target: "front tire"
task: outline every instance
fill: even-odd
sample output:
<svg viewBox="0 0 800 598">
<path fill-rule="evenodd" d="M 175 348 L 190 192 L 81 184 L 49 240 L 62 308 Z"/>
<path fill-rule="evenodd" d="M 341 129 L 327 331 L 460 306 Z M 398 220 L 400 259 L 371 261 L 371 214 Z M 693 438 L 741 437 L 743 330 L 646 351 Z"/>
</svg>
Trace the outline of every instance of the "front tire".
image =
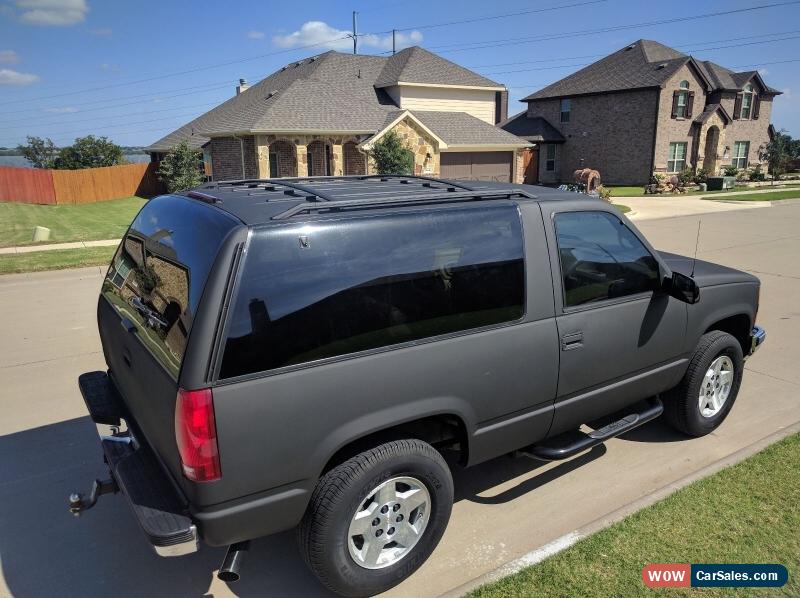
<svg viewBox="0 0 800 598">
<path fill-rule="evenodd" d="M 326 473 L 317 484 L 305 515 L 298 529 L 299 544 L 306 563 L 324 585 L 340 595 L 353 597 L 370 596 L 387 590 L 404 580 L 426 561 L 442 537 L 450 517 L 453 499 L 453 485 L 450 470 L 439 452 L 427 443 L 414 439 L 390 442 L 359 454 Z"/>
<path fill-rule="evenodd" d="M 693 355 L 686 373 L 680 384 L 666 393 L 664 403 L 666 420 L 676 429 L 690 436 L 698 437 L 708 434 L 714 430 L 724 421 L 736 400 L 742 379 L 744 362 L 741 344 L 731 335 L 721 331 L 711 331 L 702 336 Z"/>
</svg>

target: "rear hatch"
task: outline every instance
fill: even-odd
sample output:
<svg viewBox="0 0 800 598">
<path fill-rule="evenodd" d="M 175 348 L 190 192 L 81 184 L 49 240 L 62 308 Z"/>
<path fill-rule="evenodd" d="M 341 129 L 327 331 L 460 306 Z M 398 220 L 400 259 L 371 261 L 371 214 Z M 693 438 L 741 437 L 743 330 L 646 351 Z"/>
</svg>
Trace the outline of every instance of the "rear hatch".
<svg viewBox="0 0 800 598">
<path fill-rule="evenodd" d="M 181 479 L 181 466 L 174 432 L 174 412 L 181 371 L 193 322 L 200 306 L 206 284 L 225 239 L 241 223 L 223 211 L 198 201 L 179 196 L 161 196 L 149 201 L 138 214 L 120 245 L 104 280 L 98 305 L 98 324 L 106 363 L 134 421 L 135 431 L 142 435 L 177 481 Z M 207 298 L 204 305 L 216 302 Z M 209 309 L 219 309 L 212 304 Z"/>
</svg>

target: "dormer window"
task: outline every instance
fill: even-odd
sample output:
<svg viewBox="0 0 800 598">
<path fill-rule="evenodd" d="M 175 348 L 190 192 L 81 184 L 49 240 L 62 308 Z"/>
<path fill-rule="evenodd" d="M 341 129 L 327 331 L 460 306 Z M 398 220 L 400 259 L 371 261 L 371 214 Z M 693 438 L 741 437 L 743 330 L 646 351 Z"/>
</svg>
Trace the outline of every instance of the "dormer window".
<svg viewBox="0 0 800 598">
<path fill-rule="evenodd" d="M 689 90 L 690 85 L 687 80 L 682 80 L 679 85 L 679 89 L 673 92 L 672 118 L 677 118 L 681 119 L 691 117 L 692 111 L 692 103 L 694 94 L 695 93 Z"/>
<path fill-rule="evenodd" d="M 569 98 L 565 98 L 560 100 L 560 123 L 570 123 L 571 103 Z"/>
</svg>

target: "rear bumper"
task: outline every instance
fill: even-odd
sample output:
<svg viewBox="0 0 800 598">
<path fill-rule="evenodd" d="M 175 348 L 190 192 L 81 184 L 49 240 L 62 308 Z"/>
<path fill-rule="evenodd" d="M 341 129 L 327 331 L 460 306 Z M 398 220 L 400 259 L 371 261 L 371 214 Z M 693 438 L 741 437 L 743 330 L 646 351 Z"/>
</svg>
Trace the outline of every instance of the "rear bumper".
<svg viewBox="0 0 800 598">
<path fill-rule="evenodd" d="M 762 328 L 758 326 L 754 326 L 751 332 L 750 337 L 750 348 L 748 354 L 748 356 L 753 354 L 765 341 L 766 337 L 766 331 Z"/>
<path fill-rule="evenodd" d="M 188 514 L 188 506 L 184 498 L 149 447 L 144 444 L 129 429 L 122 432 L 116 431 L 110 436 L 101 436 L 101 444 L 111 476 L 126 498 L 143 533 L 159 556 L 179 556 L 195 552 L 198 548 L 198 537 L 197 528 Z M 96 423 L 120 427 L 127 415 L 124 404 L 106 372 L 88 372 L 79 377 L 79 386 L 90 415 Z"/>
</svg>

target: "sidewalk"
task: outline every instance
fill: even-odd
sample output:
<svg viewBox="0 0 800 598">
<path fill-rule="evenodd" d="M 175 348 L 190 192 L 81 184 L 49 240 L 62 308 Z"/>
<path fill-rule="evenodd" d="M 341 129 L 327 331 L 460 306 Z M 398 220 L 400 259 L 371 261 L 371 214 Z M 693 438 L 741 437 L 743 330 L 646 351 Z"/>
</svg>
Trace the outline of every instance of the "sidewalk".
<svg viewBox="0 0 800 598">
<path fill-rule="evenodd" d="M 626 197 L 612 198 L 612 202 L 629 206 L 632 210 L 626 215 L 632 220 L 641 220 L 673 217 L 741 210 L 767 208 L 771 207 L 771 202 L 737 202 L 709 201 L 713 196 L 713 199 L 724 200 L 724 194 L 711 196 L 661 195 L 651 195 L 644 197 Z M 800 189 L 797 193 L 800 197 Z"/>
<path fill-rule="evenodd" d="M 79 249 L 95 247 L 114 246 L 118 245 L 122 239 L 110 239 L 108 240 L 84 241 L 50 244 L 34 245 L 20 246 L 0 248 L 0 255 L 18 254 L 44 251 L 70 249 Z"/>
</svg>

